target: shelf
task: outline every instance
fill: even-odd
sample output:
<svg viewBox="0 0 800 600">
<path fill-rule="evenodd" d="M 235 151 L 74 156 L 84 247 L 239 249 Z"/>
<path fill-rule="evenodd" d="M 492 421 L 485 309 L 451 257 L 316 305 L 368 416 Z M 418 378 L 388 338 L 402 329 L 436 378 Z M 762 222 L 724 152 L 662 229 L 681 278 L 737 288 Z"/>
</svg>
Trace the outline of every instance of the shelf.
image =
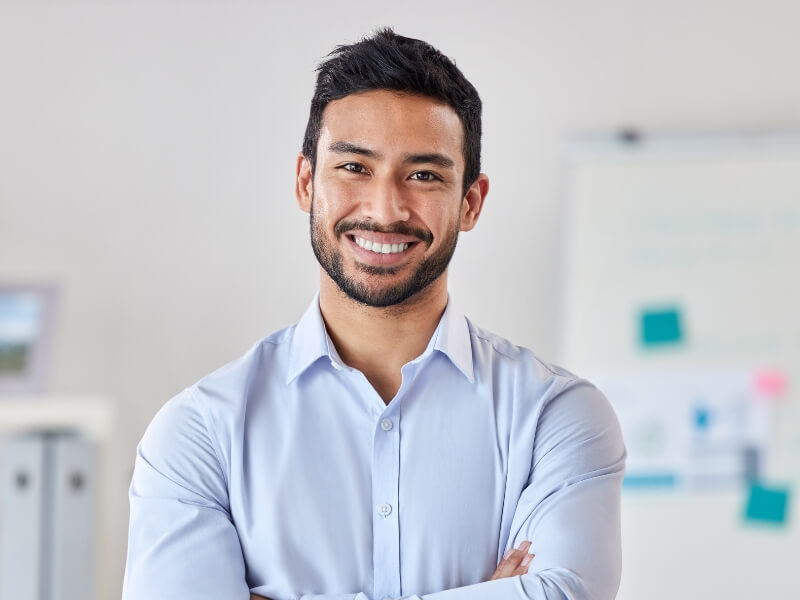
<svg viewBox="0 0 800 600">
<path fill-rule="evenodd" d="M 110 436 L 112 427 L 112 406 L 107 398 L 100 396 L 0 396 L 0 435 L 33 431 L 62 430 L 74 430 L 98 442 L 106 442 Z"/>
</svg>

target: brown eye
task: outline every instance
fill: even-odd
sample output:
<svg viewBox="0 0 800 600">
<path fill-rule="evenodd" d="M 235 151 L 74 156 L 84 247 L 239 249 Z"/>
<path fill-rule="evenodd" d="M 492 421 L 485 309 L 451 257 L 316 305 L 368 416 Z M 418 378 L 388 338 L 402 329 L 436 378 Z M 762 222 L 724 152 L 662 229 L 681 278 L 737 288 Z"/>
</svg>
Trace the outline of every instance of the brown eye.
<svg viewBox="0 0 800 600">
<path fill-rule="evenodd" d="M 437 176 L 431 172 L 425 171 L 420 171 L 412 174 L 411 178 L 418 181 L 423 181 L 427 182 L 439 180 Z"/>
<path fill-rule="evenodd" d="M 345 170 L 354 173 L 366 173 L 366 169 L 362 165 L 355 163 L 347 163 L 339 167 Z"/>
</svg>

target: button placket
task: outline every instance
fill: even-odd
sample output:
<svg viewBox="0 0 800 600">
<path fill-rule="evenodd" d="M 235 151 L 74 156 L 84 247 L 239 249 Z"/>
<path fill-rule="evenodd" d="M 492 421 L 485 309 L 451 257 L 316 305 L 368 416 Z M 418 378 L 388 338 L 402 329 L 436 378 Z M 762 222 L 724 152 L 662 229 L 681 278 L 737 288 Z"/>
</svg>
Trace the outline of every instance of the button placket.
<svg viewBox="0 0 800 600">
<path fill-rule="evenodd" d="M 379 416 L 374 430 L 372 475 L 374 508 L 373 517 L 373 562 L 374 588 L 372 598 L 401 598 L 400 572 L 399 523 L 398 493 L 399 489 L 399 449 L 400 439 L 398 426 L 399 416 L 395 405 Z"/>
</svg>

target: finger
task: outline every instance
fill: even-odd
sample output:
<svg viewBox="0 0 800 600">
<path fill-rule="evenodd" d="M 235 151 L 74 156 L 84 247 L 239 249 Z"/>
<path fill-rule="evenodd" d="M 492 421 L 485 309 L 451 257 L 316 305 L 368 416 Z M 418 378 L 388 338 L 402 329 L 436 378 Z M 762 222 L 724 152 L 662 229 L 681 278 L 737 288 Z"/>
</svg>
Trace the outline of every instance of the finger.
<svg viewBox="0 0 800 600">
<path fill-rule="evenodd" d="M 498 579 L 510 576 L 513 570 L 517 568 L 521 559 L 520 559 L 518 550 L 514 549 L 509 549 L 500 562 L 494 572 L 490 580 Z"/>
<path fill-rule="evenodd" d="M 533 554 L 529 553 L 521 560 L 519 565 L 515 571 L 514 570 L 513 576 L 526 575 L 534 556 Z"/>
<path fill-rule="evenodd" d="M 506 553 L 496 569 L 490 580 L 513 576 L 515 571 L 517 570 L 524 559 L 530 546 L 530 542 L 526 541 L 521 544 L 517 549 L 509 549 Z"/>
</svg>

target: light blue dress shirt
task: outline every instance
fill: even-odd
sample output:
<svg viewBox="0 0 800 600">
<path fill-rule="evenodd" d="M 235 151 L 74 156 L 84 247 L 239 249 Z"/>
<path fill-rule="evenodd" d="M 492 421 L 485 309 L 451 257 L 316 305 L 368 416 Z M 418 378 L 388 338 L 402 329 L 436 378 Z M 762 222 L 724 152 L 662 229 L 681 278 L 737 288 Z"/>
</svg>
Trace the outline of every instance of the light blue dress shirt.
<svg viewBox="0 0 800 600">
<path fill-rule="evenodd" d="M 621 570 L 620 495 L 626 453 L 616 417 L 606 398 L 591 384 L 472 324 L 450 302 L 424 353 L 402 367 L 402 386 L 387 406 L 362 373 L 343 364 L 328 336 L 315 299 L 299 323 L 265 338 L 240 359 L 215 372 L 170 400 L 154 418 L 139 445 L 130 493 L 130 531 L 123 600 L 247 600 L 251 592 L 277 600 L 376 600 L 405 598 L 419 600 L 613 599 L 617 592 Z M 488 581 L 505 551 L 531 539 L 534 556 L 527 575 Z"/>
</svg>

